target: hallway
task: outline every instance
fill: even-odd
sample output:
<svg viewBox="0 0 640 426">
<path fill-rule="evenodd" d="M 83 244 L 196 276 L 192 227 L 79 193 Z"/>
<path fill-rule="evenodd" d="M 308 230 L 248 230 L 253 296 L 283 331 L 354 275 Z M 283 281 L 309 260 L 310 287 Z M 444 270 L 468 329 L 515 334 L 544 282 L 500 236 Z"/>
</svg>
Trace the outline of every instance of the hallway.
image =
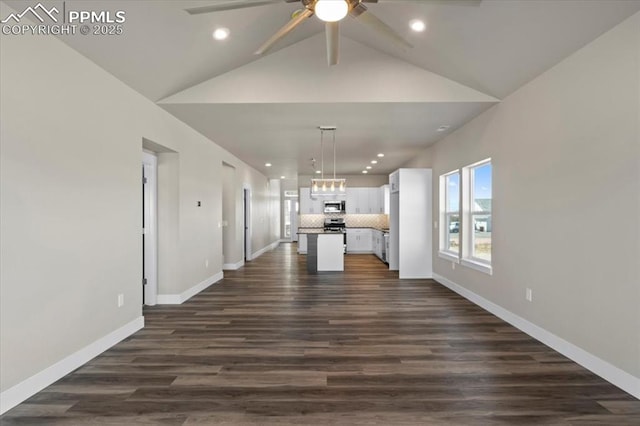
<svg viewBox="0 0 640 426">
<path fill-rule="evenodd" d="M 346 424 L 423 424 L 640 424 L 640 402 L 600 378 L 442 286 L 431 280 L 401 280 L 373 255 L 346 255 L 344 273 L 307 275 L 305 257 L 296 254 L 294 244 L 283 244 L 236 271 L 225 271 L 225 279 L 181 305 L 145 307 L 145 328 L 0 417 L 0 424 L 101 424 L 152 424 L 175 425 L 236 424 Z"/>
</svg>

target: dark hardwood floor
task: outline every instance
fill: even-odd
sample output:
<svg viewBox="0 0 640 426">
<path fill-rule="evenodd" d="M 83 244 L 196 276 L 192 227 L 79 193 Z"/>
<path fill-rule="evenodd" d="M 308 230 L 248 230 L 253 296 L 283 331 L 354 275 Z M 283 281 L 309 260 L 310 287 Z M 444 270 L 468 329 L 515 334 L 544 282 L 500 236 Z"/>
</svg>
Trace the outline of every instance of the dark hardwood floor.
<svg viewBox="0 0 640 426">
<path fill-rule="evenodd" d="M 178 425 L 305 424 L 375 425 L 473 425 L 513 424 L 640 425 L 640 402 L 566 358 L 431 280 L 400 280 L 372 255 L 346 256 L 346 273 L 307 276 L 304 257 L 294 254 L 295 246 L 284 244 L 237 271 L 225 273 L 225 279 L 180 306 L 158 306 L 144 309 L 145 328 L 0 417 L 1 425 L 25 424 L 120 425 L 149 424 Z"/>
</svg>

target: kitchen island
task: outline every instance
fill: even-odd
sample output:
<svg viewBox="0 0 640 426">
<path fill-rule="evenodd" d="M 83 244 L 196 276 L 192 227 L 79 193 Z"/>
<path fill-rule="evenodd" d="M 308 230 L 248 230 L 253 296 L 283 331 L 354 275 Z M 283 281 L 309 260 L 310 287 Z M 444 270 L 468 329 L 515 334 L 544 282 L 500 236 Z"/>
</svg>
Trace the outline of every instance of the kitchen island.
<svg viewBox="0 0 640 426">
<path fill-rule="evenodd" d="M 307 240 L 307 269 L 309 273 L 344 271 L 344 234 L 341 232 L 328 232 L 321 228 L 300 228 L 298 234 L 306 234 Z"/>
</svg>

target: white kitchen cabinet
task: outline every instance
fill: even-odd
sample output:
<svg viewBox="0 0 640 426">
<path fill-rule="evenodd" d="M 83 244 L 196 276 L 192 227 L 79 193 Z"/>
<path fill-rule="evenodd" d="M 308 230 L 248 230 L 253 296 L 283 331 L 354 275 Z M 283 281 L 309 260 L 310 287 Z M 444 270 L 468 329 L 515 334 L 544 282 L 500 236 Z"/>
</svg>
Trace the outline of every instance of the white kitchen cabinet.
<svg viewBox="0 0 640 426">
<path fill-rule="evenodd" d="M 382 231 L 378 230 L 373 230 L 372 233 L 373 251 L 376 256 L 382 260 L 383 260 L 383 255 L 382 255 L 384 243 L 384 235 Z"/>
<path fill-rule="evenodd" d="M 379 214 L 383 211 L 381 206 L 380 193 L 380 188 L 356 187 L 346 189 L 346 214 Z"/>
<path fill-rule="evenodd" d="M 382 214 L 386 214 L 388 215 L 390 211 L 390 185 L 387 184 L 380 187 L 380 213 Z"/>
<path fill-rule="evenodd" d="M 373 253 L 372 230 L 367 228 L 347 228 L 347 253 Z"/>
<path fill-rule="evenodd" d="M 399 191 L 399 179 L 400 175 L 399 170 L 397 170 L 389 175 L 389 177 L 390 193 L 394 193 Z"/>
<path fill-rule="evenodd" d="M 364 204 L 368 204 L 368 200 L 366 190 L 365 188 L 352 187 L 354 188 L 347 188 L 346 193 L 346 214 L 363 214 L 367 213 L 368 207 Z"/>
<path fill-rule="evenodd" d="M 381 214 L 380 203 L 380 192 L 379 188 L 365 188 L 367 189 L 368 209 L 367 213 L 372 214 Z"/>
<path fill-rule="evenodd" d="M 345 209 L 347 214 L 358 214 L 359 205 L 360 191 L 361 188 L 355 188 L 347 187 L 346 192 Z"/>
<path fill-rule="evenodd" d="M 356 251 L 356 250 L 359 246 L 359 236 L 360 235 L 356 234 L 355 230 L 348 229 L 347 232 L 347 253 L 350 253 Z"/>
<path fill-rule="evenodd" d="M 319 199 L 312 199 L 310 196 L 310 187 L 301 187 L 299 195 L 299 208 L 300 214 L 324 214 L 324 209 L 323 200 Z"/>
</svg>

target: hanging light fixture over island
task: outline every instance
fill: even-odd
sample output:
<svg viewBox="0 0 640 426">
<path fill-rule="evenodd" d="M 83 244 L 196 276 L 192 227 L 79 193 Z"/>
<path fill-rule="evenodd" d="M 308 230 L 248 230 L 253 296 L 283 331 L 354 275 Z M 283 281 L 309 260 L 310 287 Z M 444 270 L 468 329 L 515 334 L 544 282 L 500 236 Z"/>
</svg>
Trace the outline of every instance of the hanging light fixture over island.
<svg viewBox="0 0 640 426">
<path fill-rule="evenodd" d="M 312 198 L 320 196 L 323 197 L 333 197 L 346 194 L 346 179 L 342 178 L 336 178 L 336 140 L 335 136 L 336 128 L 335 126 L 319 126 L 318 128 L 321 133 L 321 178 L 311 178 L 311 189 L 310 194 Z M 324 132 L 331 131 L 332 132 L 333 140 L 333 178 L 324 178 Z"/>
</svg>

